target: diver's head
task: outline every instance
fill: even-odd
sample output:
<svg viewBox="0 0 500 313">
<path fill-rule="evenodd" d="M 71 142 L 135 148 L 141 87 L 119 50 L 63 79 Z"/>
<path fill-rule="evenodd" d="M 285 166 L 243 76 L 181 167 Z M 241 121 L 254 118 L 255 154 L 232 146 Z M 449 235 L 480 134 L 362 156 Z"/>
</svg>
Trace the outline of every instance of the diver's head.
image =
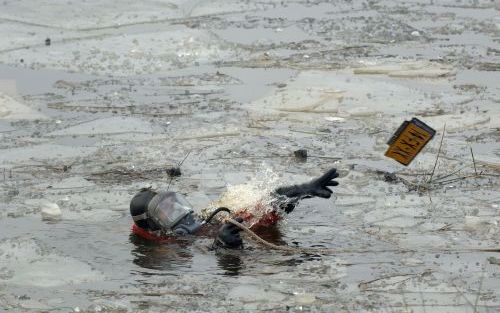
<svg viewBox="0 0 500 313">
<path fill-rule="evenodd" d="M 158 194 L 150 188 L 142 188 L 133 198 L 130 203 L 130 212 L 135 224 L 141 228 L 147 230 L 160 230 L 159 226 L 150 218 L 148 217 L 147 210 L 149 202 Z"/>
<path fill-rule="evenodd" d="M 150 189 L 142 189 L 139 193 L 135 195 L 130 204 L 130 210 L 133 218 L 136 225 L 144 229 L 153 231 L 160 230 L 167 234 L 186 234 L 195 232 L 201 224 L 194 219 L 193 214 L 193 210 L 188 202 L 180 195 L 174 192 L 162 192 L 158 193 Z"/>
</svg>

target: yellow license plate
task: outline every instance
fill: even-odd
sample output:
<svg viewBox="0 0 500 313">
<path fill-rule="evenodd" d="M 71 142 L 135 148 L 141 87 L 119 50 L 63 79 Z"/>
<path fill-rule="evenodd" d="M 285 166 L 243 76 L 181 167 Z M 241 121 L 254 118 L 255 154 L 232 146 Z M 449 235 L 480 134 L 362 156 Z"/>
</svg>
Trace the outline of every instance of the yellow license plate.
<svg viewBox="0 0 500 313">
<path fill-rule="evenodd" d="M 436 131 L 417 118 L 414 118 L 410 121 L 405 121 L 391 138 L 388 142 L 389 147 L 385 154 L 385 156 L 389 157 L 406 166 L 409 165 L 416 156 L 423 148 L 435 135 Z"/>
</svg>

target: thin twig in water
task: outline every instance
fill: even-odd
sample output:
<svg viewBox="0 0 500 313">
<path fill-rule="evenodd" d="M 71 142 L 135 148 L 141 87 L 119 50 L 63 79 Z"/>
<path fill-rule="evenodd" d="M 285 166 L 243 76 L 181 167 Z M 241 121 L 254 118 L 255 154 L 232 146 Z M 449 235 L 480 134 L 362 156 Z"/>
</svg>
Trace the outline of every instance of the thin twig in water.
<svg viewBox="0 0 500 313">
<path fill-rule="evenodd" d="M 239 136 L 240 134 L 240 132 L 234 131 L 235 132 L 217 133 L 210 133 L 202 135 L 192 136 L 182 137 L 174 138 L 174 140 L 189 140 L 200 139 L 198 140 L 207 139 L 211 139 L 223 137 L 235 136 Z"/>
<path fill-rule="evenodd" d="M 431 272 L 427 271 L 426 271 L 422 273 L 405 273 L 390 275 L 379 277 L 375 279 L 368 281 L 363 281 L 358 284 L 358 288 L 362 289 L 364 291 L 374 291 L 378 289 L 374 288 L 368 288 L 370 284 L 372 284 L 376 282 L 397 277 L 408 277 L 404 279 L 392 284 L 400 284 L 405 282 L 413 278 L 426 275 L 427 274 Z"/>
<path fill-rule="evenodd" d="M 174 176 L 171 176 L 169 180 L 169 182 L 166 190 L 169 191 L 169 186 L 170 188 L 171 183 L 173 180 Z"/>
<path fill-rule="evenodd" d="M 184 162 L 190 154 L 192 150 L 190 150 L 186 155 L 181 162 L 178 163 L 177 167 L 180 168 L 180 167 Z M 167 187 L 167 191 L 168 191 L 172 181 L 173 181 L 174 176 L 171 176 Z"/>
<path fill-rule="evenodd" d="M 422 303 L 422 308 L 424 313 L 428 313 L 426 312 L 426 308 L 425 305 L 426 307 L 424 296 L 421 290 L 419 288 L 420 299 L 421 297 Z"/>
<path fill-rule="evenodd" d="M 427 171 L 425 172 L 420 173 L 416 172 L 415 173 L 403 172 L 394 172 L 395 174 L 405 176 L 412 176 L 410 177 L 419 176 L 425 176 L 429 175 Z"/>
<path fill-rule="evenodd" d="M 342 159 L 341 157 L 336 157 L 322 156 L 318 156 L 310 155 L 312 156 L 308 156 L 308 158 L 313 158 L 324 159 L 338 161 Z"/>
<path fill-rule="evenodd" d="M 445 185 L 451 183 L 452 183 L 463 180 L 470 178 L 474 178 L 478 176 L 474 175 L 467 175 L 469 176 L 465 176 L 451 179 L 444 181 L 440 181 L 435 183 L 436 186 Z"/>
<path fill-rule="evenodd" d="M 474 169 L 476 175 L 478 175 L 477 168 L 476 169 L 476 164 L 473 152 L 472 147 L 470 147 L 470 150 L 472 158 Z"/>
<path fill-rule="evenodd" d="M 179 168 L 184 162 L 190 154 L 191 152 L 191 150 L 190 150 L 183 159 L 178 165 Z"/>
<path fill-rule="evenodd" d="M 452 224 L 446 224 L 446 225 L 436 230 L 439 231 L 447 231 L 451 229 Z"/>
<path fill-rule="evenodd" d="M 406 300 L 405 295 L 404 288 L 400 288 L 402 298 L 402 302 L 403 302 L 405 308 L 405 312 L 409 312 L 408 305 L 407 301 Z"/>
<path fill-rule="evenodd" d="M 323 133 L 311 131 L 298 130 L 294 129 L 288 129 L 292 132 L 308 134 L 313 135 L 324 135 L 327 133 Z"/>
<path fill-rule="evenodd" d="M 283 158 L 291 158 L 294 156 L 290 154 L 291 155 L 261 155 L 263 156 L 255 155 L 237 155 L 229 157 L 223 157 L 213 158 L 207 159 L 207 161 L 222 160 L 245 159 L 262 159 Z M 318 156 L 313 155 L 308 155 L 308 158 L 326 159 L 329 160 L 338 161 L 342 159 L 341 157 Z"/>
<path fill-rule="evenodd" d="M 434 182 L 437 182 L 445 178 L 447 178 L 456 174 L 464 169 L 468 167 L 469 166 L 465 166 L 463 167 L 462 167 L 455 171 L 449 174 L 438 176 L 435 180 L 434 178 Z"/>
<path fill-rule="evenodd" d="M 450 283 L 456 290 L 459 295 L 474 309 L 474 305 L 471 302 L 465 295 L 465 293 L 461 291 L 455 283 L 453 279 L 450 282 Z"/>
<path fill-rule="evenodd" d="M 482 288 L 485 275 L 484 269 L 481 276 L 481 277 L 479 286 L 477 294 L 474 305 L 474 313 L 475 313 L 479 312 L 477 310 L 478 303 L 481 293 Z"/>
<path fill-rule="evenodd" d="M 223 160 L 242 159 L 262 159 L 279 158 L 292 157 L 289 155 L 272 155 L 266 156 L 248 155 L 238 155 L 234 156 L 228 157 L 224 157 L 212 158 L 206 160 L 208 161 L 219 160 Z"/>
<path fill-rule="evenodd" d="M 154 291 L 148 292 L 150 291 L 146 292 L 138 292 L 116 293 L 104 293 L 99 295 L 104 296 L 149 296 L 154 297 L 167 295 L 184 296 L 206 296 L 205 294 L 193 292 L 187 292 L 165 291 Z"/>
<path fill-rule="evenodd" d="M 428 181 L 429 182 L 431 182 L 437 166 L 438 161 L 441 151 L 443 141 L 445 133 L 446 124 L 444 124 L 443 129 L 442 137 L 441 138 L 440 143 L 437 154 L 435 163 L 430 177 Z"/>
</svg>

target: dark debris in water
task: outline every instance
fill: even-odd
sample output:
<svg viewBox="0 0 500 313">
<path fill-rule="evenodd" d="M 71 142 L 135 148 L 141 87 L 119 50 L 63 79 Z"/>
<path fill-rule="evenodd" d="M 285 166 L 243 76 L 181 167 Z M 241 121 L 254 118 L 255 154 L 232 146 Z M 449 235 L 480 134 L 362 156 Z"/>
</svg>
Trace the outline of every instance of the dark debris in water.
<svg viewBox="0 0 500 313">
<path fill-rule="evenodd" d="M 300 149 L 293 152 L 295 159 L 300 162 L 305 162 L 307 161 L 308 153 L 306 149 Z"/>
<path fill-rule="evenodd" d="M 181 176 L 181 171 L 180 167 L 171 167 L 166 169 L 166 172 L 169 177 L 176 177 Z"/>
</svg>

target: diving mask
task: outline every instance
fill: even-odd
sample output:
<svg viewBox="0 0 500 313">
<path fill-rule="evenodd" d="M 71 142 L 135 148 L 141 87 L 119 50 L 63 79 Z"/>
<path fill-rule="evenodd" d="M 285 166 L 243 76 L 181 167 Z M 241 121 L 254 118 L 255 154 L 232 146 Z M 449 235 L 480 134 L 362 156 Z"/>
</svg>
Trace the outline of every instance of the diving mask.
<svg viewBox="0 0 500 313">
<path fill-rule="evenodd" d="M 163 231 L 168 232 L 173 231 L 178 227 L 180 222 L 193 213 L 193 209 L 186 199 L 174 192 L 161 192 L 154 196 L 149 203 L 147 209 L 147 214 L 157 225 L 161 227 Z"/>
</svg>

